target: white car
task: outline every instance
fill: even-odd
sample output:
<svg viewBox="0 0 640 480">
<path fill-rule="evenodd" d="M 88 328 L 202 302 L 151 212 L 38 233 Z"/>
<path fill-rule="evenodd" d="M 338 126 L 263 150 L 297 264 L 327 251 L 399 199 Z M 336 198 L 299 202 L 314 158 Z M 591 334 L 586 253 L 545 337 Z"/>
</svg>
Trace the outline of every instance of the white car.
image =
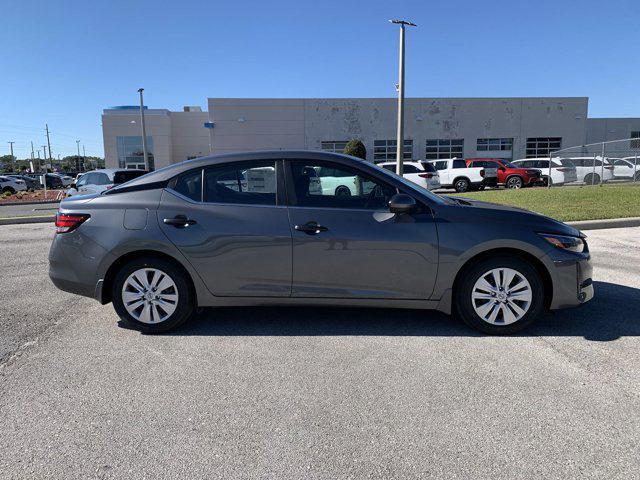
<svg viewBox="0 0 640 480">
<path fill-rule="evenodd" d="M 640 159 L 637 157 L 614 158 L 608 159 L 613 162 L 614 168 L 614 178 L 619 179 L 626 179 L 640 181 Z"/>
<path fill-rule="evenodd" d="M 441 187 L 438 171 L 435 168 L 432 163 L 412 162 L 403 162 L 403 177 L 415 183 L 428 190 L 433 190 Z M 396 162 L 384 162 L 377 165 L 389 171 L 396 172 Z"/>
<path fill-rule="evenodd" d="M 92 194 L 101 193 L 117 185 L 124 183 L 147 173 L 145 170 L 123 169 L 100 169 L 85 173 L 80 178 L 75 185 L 66 192 L 67 196 L 71 196 L 79 194 Z"/>
<path fill-rule="evenodd" d="M 453 188 L 458 192 L 463 192 L 474 189 L 478 189 L 490 186 L 497 186 L 497 168 L 475 167 L 468 167 L 464 159 L 455 159 L 440 159 L 431 161 L 439 175 L 439 180 L 443 188 Z"/>
<path fill-rule="evenodd" d="M 551 185 L 562 185 L 568 183 L 577 182 L 577 177 L 576 168 L 570 160 L 555 157 L 551 159 Z M 549 158 L 533 158 L 517 160 L 510 162 L 521 168 L 535 168 L 541 170 L 541 178 L 546 181 L 549 177 Z"/>
<path fill-rule="evenodd" d="M 26 182 L 23 180 L 13 178 L 6 176 L 0 176 L 0 192 L 4 193 L 8 192 L 12 194 L 19 191 L 23 191 L 27 190 Z"/>
<path fill-rule="evenodd" d="M 325 167 L 315 167 L 316 177 L 319 179 L 322 195 L 349 196 L 355 196 L 369 193 L 371 187 L 367 192 L 367 185 L 361 185 L 360 177 L 352 175 L 348 172 L 336 169 Z M 310 183 L 309 193 L 313 193 L 311 188 L 314 183 Z M 314 177 L 310 177 L 311 181 Z M 368 184 L 372 182 L 364 182 Z"/>
<path fill-rule="evenodd" d="M 614 176 L 613 172 L 614 166 L 610 163 L 608 158 L 605 157 L 603 165 L 601 156 L 588 156 L 583 157 L 563 157 L 564 160 L 568 160 L 576 167 L 577 181 L 582 182 L 587 185 L 598 184 L 612 180 Z"/>
</svg>

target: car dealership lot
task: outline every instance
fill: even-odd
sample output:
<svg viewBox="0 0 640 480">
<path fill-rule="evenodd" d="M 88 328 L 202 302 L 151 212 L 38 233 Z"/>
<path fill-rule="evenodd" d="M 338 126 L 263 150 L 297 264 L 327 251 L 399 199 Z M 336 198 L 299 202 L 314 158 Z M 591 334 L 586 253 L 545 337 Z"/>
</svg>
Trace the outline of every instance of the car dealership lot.
<svg viewBox="0 0 640 480">
<path fill-rule="evenodd" d="M 583 308 L 547 315 L 538 325 L 516 337 L 485 337 L 443 314 L 417 311 L 358 309 L 277 308 L 207 309 L 178 331 L 162 336 L 148 336 L 118 326 L 113 308 L 56 290 L 46 277 L 46 257 L 53 229 L 52 224 L 1 226 L 0 331 L 0 477 L 54 478 L 121 477 L 143 478 L 260 477 L 360 478 L 364 477 L 503 478 L 637 477 L 640 472 L 639 448 L 640 434 L 640 228 L 588 232 L 594 261 L 597 298 Z"/>
</svg>

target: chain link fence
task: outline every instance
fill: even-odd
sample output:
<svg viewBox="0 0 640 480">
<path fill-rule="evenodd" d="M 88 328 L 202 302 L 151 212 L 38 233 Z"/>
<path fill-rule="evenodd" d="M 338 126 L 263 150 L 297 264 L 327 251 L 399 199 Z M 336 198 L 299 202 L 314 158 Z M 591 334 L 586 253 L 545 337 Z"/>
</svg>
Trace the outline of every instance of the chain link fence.
<svg viewBox="0 0 640 480">
<path fill-rule="evenodd" d="M 537 168 L 541 170 L 542 176 L 547 184 L 552 187 L 578 185 L 596 185 L 606 183 L 640 182 L 640 137 L 596 143 L 566 148 L 553 152 L 550 159 L 528 159 L 519 161 L 523 167 Z"/>
</svg>

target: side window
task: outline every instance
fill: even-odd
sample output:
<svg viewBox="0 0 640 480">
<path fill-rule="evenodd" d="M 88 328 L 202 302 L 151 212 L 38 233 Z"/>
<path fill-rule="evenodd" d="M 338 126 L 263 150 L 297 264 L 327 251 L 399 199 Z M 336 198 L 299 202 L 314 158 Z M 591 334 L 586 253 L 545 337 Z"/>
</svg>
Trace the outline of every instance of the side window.
<svg viewBox="0 0 640 480">
<path fill-rule="evenodd" d="M 231 164 L 212 167 L 205 170 L 204 202 L 212 203 L 222 203 L 256 205 L 276 205 L 276 177 L 275 160 L 245 163 Z"/>
<path fill-rule="evenodd" d="M 311 161 L 291 161 L 290 166 L 293 177 L 293 187 L 295 195 L 295 201 L 294 205 L 306 207 L 325 208 L 363 209 L 376 210 L 386 208 L 389 200 L 398 190 L 379 180 L 374 180 L 367 175 L 350 167 L 328 162 L 309 160 Z M 316 175 L 308 175 L 311 170 Z"/>
<path fill-rule="evenodd" d="M 454 160 L 453 159 L 453 163 L 452 168 L 455 169 L 466 168 L 466 164 L 464 160 L 458 159 Z"/>
<path fill-rule="evenodd" d="M 185 172 L 179 175 L 170 181 L 169 186 L 172 190 L 194 201 L 201 201 L 202 187 L 202 169 L 197 169 L 191 171 Z"/>
<path fill-rule="evenodd" d="M 404 165 L 403 168 L 404 173 L 406 174 L 410 174 L 421 173 L 422 171 L 415 166 L 413 165 Z"/>
<path fill-rule="evenodd" d="M 84 174 L 76 183 L 76 187 L 80 187 L 85 185 L 86 183 L 87 185 L 88 178 L 90 174 Z"/>
<path fill-rule="evenodd" d="M 447 169 L 447 162 L 446 160 L 444 161 L 436 161 L 434 165 L 437 170 L 443 170 Z"/>
<path fill-rule="evenodd" d="M 94 175 L 96 176 L 95 183 L 97 185 L 108 185 L 112 183 L 107 174 L 103 173 L 95 173 Z"/>
</svg>

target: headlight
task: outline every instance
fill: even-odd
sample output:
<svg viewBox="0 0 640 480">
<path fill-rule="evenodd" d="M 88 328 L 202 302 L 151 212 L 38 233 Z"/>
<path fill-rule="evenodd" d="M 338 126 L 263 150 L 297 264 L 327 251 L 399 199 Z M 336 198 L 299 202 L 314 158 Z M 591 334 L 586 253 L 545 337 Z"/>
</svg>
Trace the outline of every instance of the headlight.
<svg viewBox="0 0 640 480">
<path fill-rule="evenodd" d="M 585 243 L 583 239 L 579 237 L 567 236 L 552 234 L 539 233 L 547 242 L 560 249 L 566 250 L 577 253 L 582 253 L 585 249 Z"/>
</svg>

